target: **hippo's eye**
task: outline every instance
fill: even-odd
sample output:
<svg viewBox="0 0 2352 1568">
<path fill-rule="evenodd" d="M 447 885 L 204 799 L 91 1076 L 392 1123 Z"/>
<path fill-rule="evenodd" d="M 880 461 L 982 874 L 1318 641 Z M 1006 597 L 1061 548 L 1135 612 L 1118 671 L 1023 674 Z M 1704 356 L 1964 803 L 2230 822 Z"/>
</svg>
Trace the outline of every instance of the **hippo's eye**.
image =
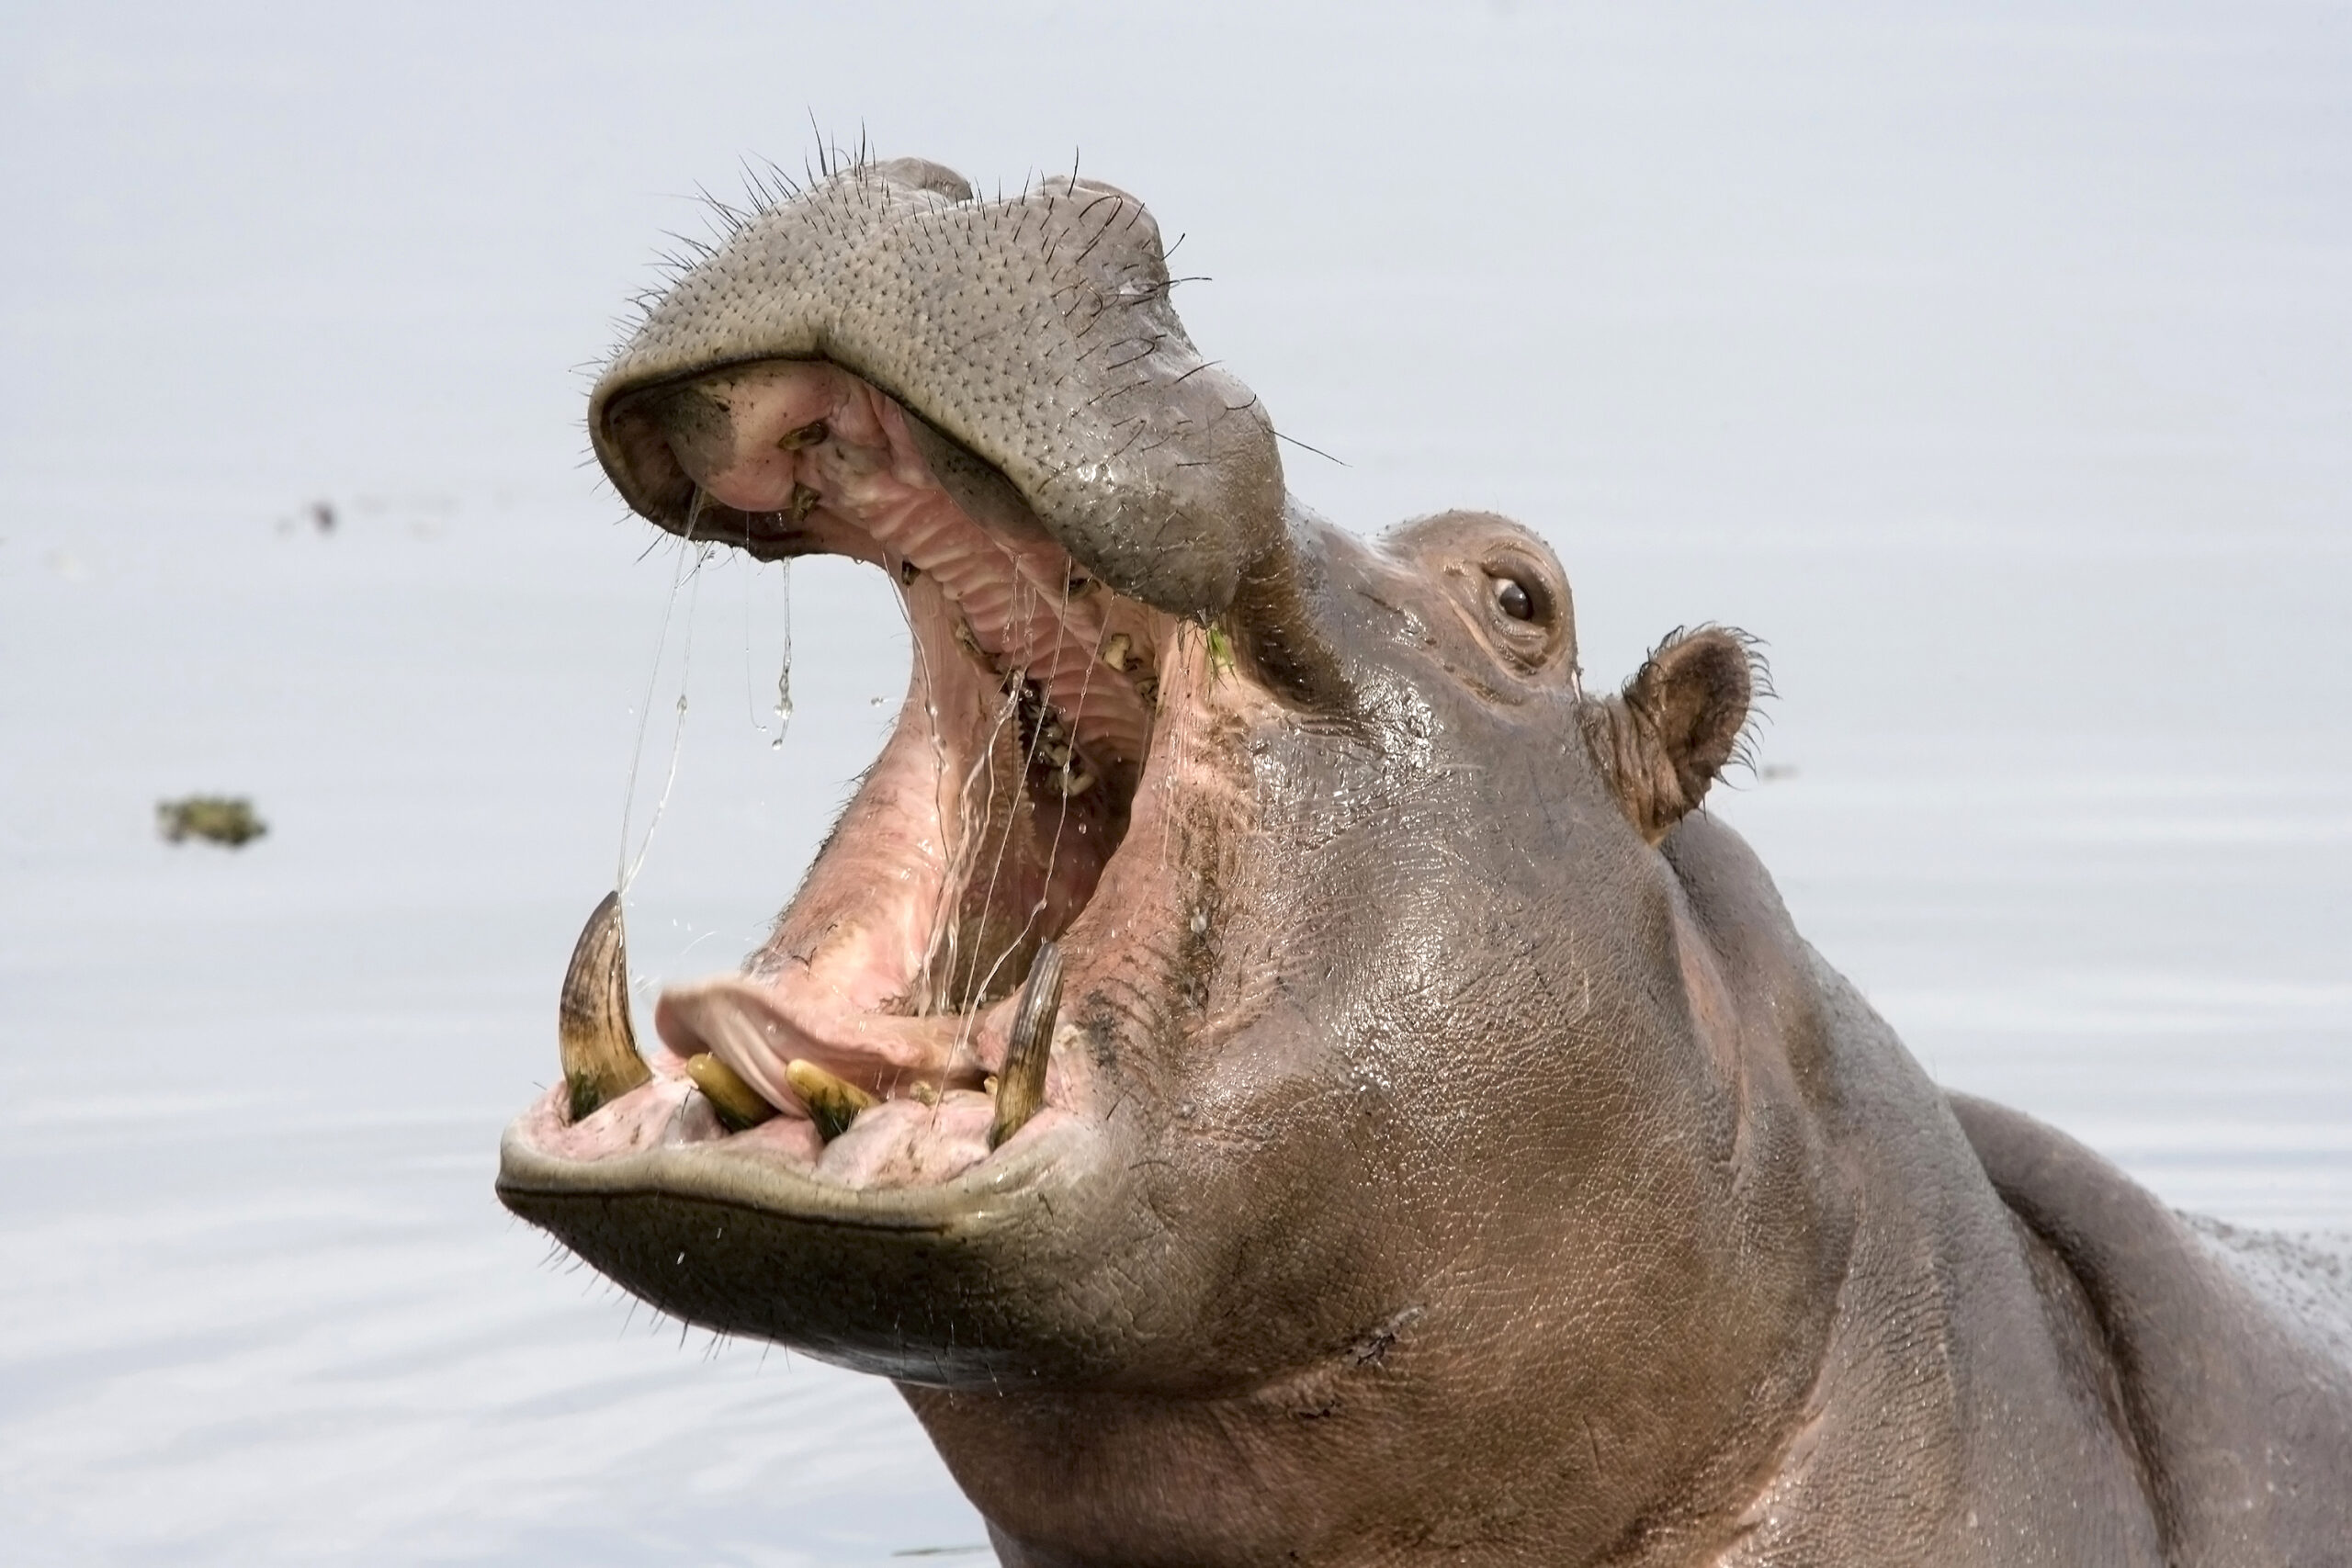
<svg viewBox="0 0 2352 1568">
<path fill-rule="evenodd" d="M 1503 614 L 1515 620 L 1525 622 L 1534 620 L 1536 614 L 1536 602 L 1524 584 L 1512 577 L 1496 576 L 1492 580 L 1496 604 Z"/>
</svg>

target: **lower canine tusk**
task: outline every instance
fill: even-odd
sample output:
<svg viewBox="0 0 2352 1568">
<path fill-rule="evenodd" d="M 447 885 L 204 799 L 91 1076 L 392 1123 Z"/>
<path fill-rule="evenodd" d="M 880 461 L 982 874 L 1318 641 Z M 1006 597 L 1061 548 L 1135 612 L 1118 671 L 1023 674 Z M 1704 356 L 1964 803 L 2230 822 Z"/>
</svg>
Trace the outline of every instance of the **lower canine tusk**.
<svg viewBox="0 0 2352 1568">
<path fill-rule="evenodd" d="M 1009 1036 L 1005 1062 L 997 1085 L 995 1112 L 988 1136 L 991 1151 L 1014 1135 L 1042 1108 L 1055 1025 L 1060 1004 L 1064 965 L 1057 944 L 1049 940 L 1040 946 L 1021 995 Z"/>
<path fill-rule="evenodd" d="M 563 983 L 559 1019 L 560 1058 L 569 1094 L 570 1119 L 576 1122 L 607 1102 L 648 1082 L 652 1075 L 638 1052 L 631 1022 L 628 989 L 625 940 L 619 895 L 609 892 L 595 908 L 579 938 Z"/>
</svg>

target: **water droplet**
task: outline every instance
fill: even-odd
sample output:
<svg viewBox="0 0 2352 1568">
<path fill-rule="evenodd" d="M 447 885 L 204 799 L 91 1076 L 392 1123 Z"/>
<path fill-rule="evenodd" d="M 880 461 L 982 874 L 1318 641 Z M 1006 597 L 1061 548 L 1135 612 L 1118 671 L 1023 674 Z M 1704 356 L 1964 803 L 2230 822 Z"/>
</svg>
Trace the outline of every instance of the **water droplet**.
<svg viewBox="0 0 2352 1568">
<path fill-rule="evenodd" d="M 791 564 L 788 559 L 782 562 L 783 647 L 777 681 L 775 707 L 776 732 L 771 742 L 771 750 L 781 750 L 794 710 L 794 703 L 791 688 L 792 640 L 791 584 Z"/>
</svg>

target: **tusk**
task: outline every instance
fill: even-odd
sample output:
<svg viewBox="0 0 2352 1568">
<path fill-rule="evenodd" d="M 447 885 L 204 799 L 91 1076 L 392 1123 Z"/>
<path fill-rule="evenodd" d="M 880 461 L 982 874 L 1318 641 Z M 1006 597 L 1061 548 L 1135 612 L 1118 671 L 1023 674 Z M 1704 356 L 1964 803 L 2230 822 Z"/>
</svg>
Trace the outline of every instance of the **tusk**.
<svg viewBox="0 0 2352 1568">
<path fill-rule="evenodd" d="M 724 1061 L 706 1051 L 684 1060 L 684 1072 L 712 1104 L 723 1124 L 732 1132 L 745 1131 L 777 1115 L 778 1111 Z"/>
<path fill-rule="evenodd" d="M 806 1059 L 795 1059 L 786 1065 L 786 1081 L 807 1107 L 822 1138 L 829 1143 L 847 1130 L 859 1112 L 879 1102 L 873 1095 Z"/>
<path fill-rule="evenodd" d="M 1049 940 L 1040 946 L 1022 992 L 1010 1032 L 1004 1066 L 997 1086 L 995 1113 L 988 1134 L 991 1151 L 1014 1135 L 1042 1107 L 1055 1024 L 1060 1003 L 1064 965 L 1057 944 Z"/>
<path fill-rule="evenodd" d="M 592 914 L 578 941 L 563 983 L 559 1019 L 560 1058 L 570 1098 L 570 1119 L 576 1122 L 611 1100 L 648 1082 L 652 1075 L 639 1053 L 634 1037 L 628 992 L 625 939 L 619 895 L 609 892 Z"/>
</svg>

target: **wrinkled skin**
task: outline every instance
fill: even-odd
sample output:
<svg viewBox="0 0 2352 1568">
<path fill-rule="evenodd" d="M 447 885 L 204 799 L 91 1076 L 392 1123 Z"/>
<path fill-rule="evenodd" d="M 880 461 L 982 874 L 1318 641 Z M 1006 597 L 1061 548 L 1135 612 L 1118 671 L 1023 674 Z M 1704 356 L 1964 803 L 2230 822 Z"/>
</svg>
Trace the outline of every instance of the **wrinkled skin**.
<svg viewBox="0 0 2352 1568">
<path fill-rule="evenodd" d="M 899 735 L 746 973 L 665 997 L 654 1083 L 573 1123 L 552 1098 L 508 1133 L 502 1196 L 628 1289 L 683 1318 L 895 1378 L 1011 1564 L 1515 1563 L 2321 1563 L 2352 1542 L 2352 1386 L 2340 1287 L 2289 1244 L 2191 1227 L 2085 1149 L 2015 1113 L 1939 1092 L 1859 996 L 1797 936 L 1767 874 L 1737 836 L 1697 808 L 1747 723 L 1753 680 L 1746 639 L 1713 629 L 1670 640 L 1615 694 L 1582 690 L 1567 580 L 1532 534 L 1485 513 L 1422 519 L 1369 545 L 1287 502 L 1267 415 L 1227 372 L 1204 366 L 1170 311 L 1157 229 L 1132 197 L 1084 181 L 982 202 L 948 171 L 910 160 L 850 170 L 755 216 L 657 306 L 595 391 L 591 433 L 623 496 L 660 525 L 774 557 L 829 549 L 874 560 L 906 582 L 918 671 Z M 980 1136 L 1017 980 L 1047 936 L 1069 959 L 1043 1113 L 992 1153 Z M 990 749 L 989 705 L 1031 671 L 1089 771 L 1082 794 Z M 828 1145 L 779 1074 L 788 1048 L 884 1100 Z M 727 1136 L 675 1070 L 705 1049 L 730 1062 L 781 1113 Z M 1034 869 L 1035 912 L 933 863 L 958 832 Z M 922 748 L 970 757 L 1014 806 L 924 815 L 954 778 Z M 1108 698 L 1073 675 L 1124 626 L 1155 675 Z M 989 978 L 939 983 L 922 935 L 947 926 L 1000 959 Z M 997 584 L 1072 577 L 1054 614 L 982 611 Z M 1054 857 L 1077 804 L 1096 835 L 1080 870 Z"/>
</svg>

